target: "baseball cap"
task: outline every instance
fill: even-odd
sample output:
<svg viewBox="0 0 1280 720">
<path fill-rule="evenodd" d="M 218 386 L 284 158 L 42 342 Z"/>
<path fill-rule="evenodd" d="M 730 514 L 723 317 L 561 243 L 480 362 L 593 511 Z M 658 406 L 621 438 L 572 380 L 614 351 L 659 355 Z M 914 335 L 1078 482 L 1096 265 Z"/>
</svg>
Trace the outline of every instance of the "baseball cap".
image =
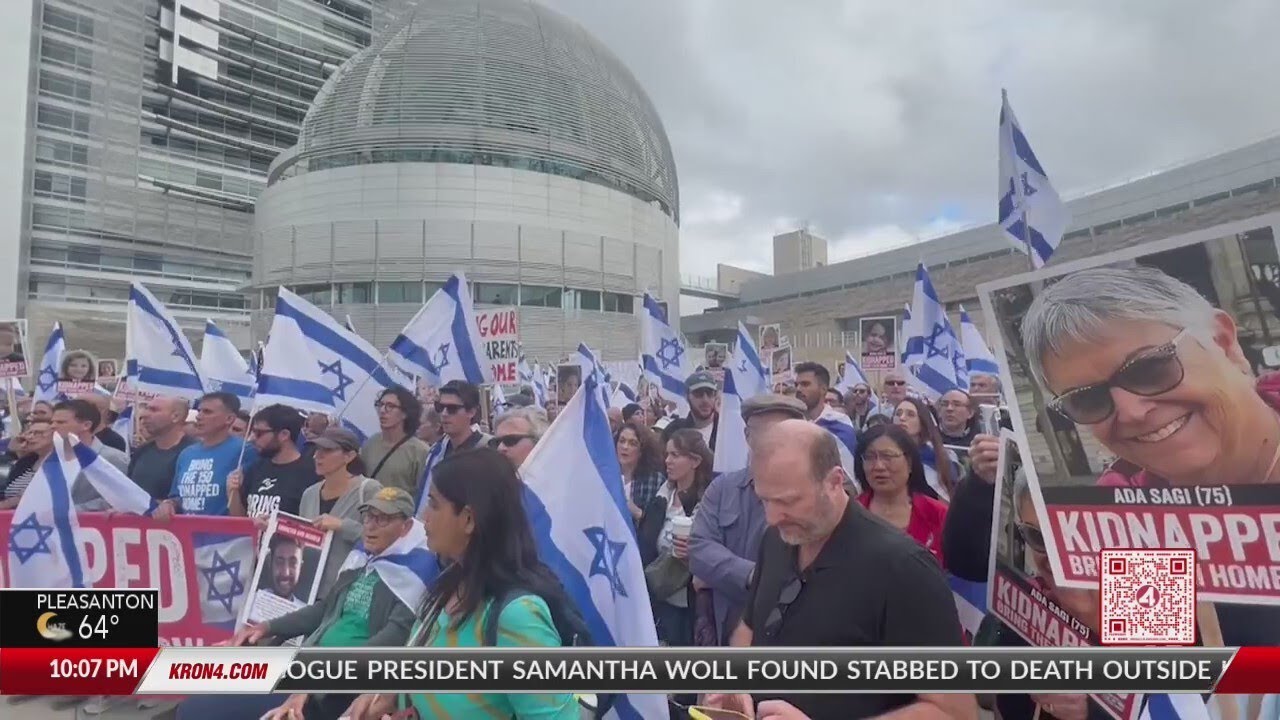
<svg viewBox="0 0 1280 720">
<path fill-rule="evenodd" d="M 338 449 L 346 451 L 359 451 L 360 443 L 355 434 L 345 428 L 339 427 L 330 427 L 312 441 L 315 446 L 328 449 Z"/>
<path fill-rule="evenodd" d="M 741 412 L 744 421 L 755 415 L 774 412 L 786 414 L 795 419 L 805 419 L 807 408 L 803 402 L 793 397 L 774 393 L 764 393 L 752 397 L 743 402 Z"/>
<path fill-rule="evenodd" d="M 714 376 L 708 372 L 702 371 L 691 374 L 686 381 L 686 387 L 687 391 L 692 392 L 696 390 L 708 388 L 713 389 L 718 389 L 718 385 Z"/>
<path fill-rule="evenodd" d="M 401 515 L 412 518 L 415 514 L 416 509 L 411 496 L 403 489 L 392 487 L 383 487 L 371 499 L 360 505 L 359 510 L 363 511 L 370 508 L 386 515 Z"/>
</svg>

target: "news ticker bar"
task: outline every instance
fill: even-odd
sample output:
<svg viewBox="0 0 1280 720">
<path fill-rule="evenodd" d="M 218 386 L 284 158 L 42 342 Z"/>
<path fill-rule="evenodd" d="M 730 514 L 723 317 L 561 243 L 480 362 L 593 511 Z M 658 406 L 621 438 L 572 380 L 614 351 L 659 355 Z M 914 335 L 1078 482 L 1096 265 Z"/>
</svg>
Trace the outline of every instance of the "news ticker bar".
<svg viewBox="0 0 1280 720">
<path fill-rule="evenodd" d="M 145 649 L 51 648 L 0 648 L 0 694 L 53 695 L 103 695 L 300 692 L 525 693 L 571 692 L 586 693 L 799 692 L 804 693 L 1044 692 L 1049 693 L 1227 693 L 1265 694 L 1280 691 L 1280 647 L 1218 648 L 747 648 L 357 649 L 174 647 Z"/>
</svg>

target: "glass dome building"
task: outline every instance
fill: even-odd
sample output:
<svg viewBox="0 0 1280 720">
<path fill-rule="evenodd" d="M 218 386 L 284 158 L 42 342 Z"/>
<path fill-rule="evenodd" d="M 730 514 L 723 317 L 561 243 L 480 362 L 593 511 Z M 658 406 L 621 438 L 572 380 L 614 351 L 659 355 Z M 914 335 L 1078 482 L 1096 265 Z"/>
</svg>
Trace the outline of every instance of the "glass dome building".
<svg viewBox="0 0 1280 720">
<path fill-rule="evenodd" d="M 271 163 L 267 187 L 256 204 L 253 281 L 258 337 L 263 336 L 277 286 L 285 285 L 342 319 L 349 315 L 358 332 L 382 347 L 390 341 L 425 300 L 457 268 L 467 273 L 480 306 L 519 306 L 520 335 L 527 355 L 552 362 L 584 341 L 614 361 L 637 357 L 639 298 L 647 289 L 678 308 L 678 184 L 671 149 L 654 106 L 625 65 L 575 22 L 530 0 L 424 0 L 333 73 L 317 95 L 303 123 L 298 143 Z"/>
</svg>

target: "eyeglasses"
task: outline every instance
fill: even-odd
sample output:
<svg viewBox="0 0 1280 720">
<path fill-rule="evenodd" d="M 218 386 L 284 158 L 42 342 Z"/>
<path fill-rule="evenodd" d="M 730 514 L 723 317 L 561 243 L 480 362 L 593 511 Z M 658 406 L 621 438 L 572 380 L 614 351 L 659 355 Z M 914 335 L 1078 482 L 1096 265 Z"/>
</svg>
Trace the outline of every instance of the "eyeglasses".
<svg viewBox="0 0 1280 720">
<path fill-rule="evenodd" d="M 259 437 L 263 435 L 268 435 L 273 433 L 277 431 L 270 428 L 250 428 L 250 434 L 255 437 Z"/>
<path fill-rule="evenodd" d="M 882 462 L 889 464 L 906 456 L 900 452 L 885 451 L 881 452 L 872 451 L 864 453 L 861 455 L 864 465 L 873 465 L 878 462 Z"/>
<path fill-rule="evenodd" d="M 1020 522 L 1016 524 L 1016 529 L 1019 535 L 1027 546 L 1036 551 L 1042 553 L 1046 553 L 1046 546 L 1043 532 L 1036 526 Z"/>
<path fill-rule="evenodd" d="M 360 520 L 363 525 L 371 525 L 377 527 L 384 527 L 396 520 L 405 518 L 403 515 L 390 515 L 374 512 L 365 511 L 360 514 Z"/>
<path fill-rule="evenodd" d="M 883 384 L 887 386 L 905 386 L 907 381 L 903 380 L 885 380 Z"/>
<path fill-rule="evenodd" d="M 489 440 L 488 444 L 491 449 L 495 449 L 500 446 L 509 448 L 513 447 L 523 440 L 527 439 L 534 440 L 533 436 L 528 434 L 512 434 L 508 435 L 496 436 Z"/>
<path fill-rule="evenodd" d="M 804 579 L 798 574 L 781 590 L 777 603 L 767 618 L 764 627 L 765 636 L 771 637 L 775 636 L 781 625 L 785 614 L 789 608 L 796 600 L 804 586 Z"/>
<path fill-rule="evenodd" d="M 463 405 L 437 402 L 433 405 L 437 413 L 450 415 L 462 412 L 467 408 Z"/>
<path fill-rule="evenodd" d="M 1177 345 L 1188 333 L 1185 328 L 1168 343 L 1142 352 L 1125 363 L 1105 382 L 1069 390 L 1051 401 L 1049 406 L 1075 423 L 1087 425 L 1100 423 L 1109 418 L 1116 410 L 1111 392 L 1112 388 L 1119 388 L 1135 395 L 1149 397 L 1160 395 L 1176 388 L 1184 380 L 1185 370 L 1177 354 Z"/>
<path fill-rule="evenodd" d="M 703 398 L 714 397 L 718 391 L 714 388 L 703 387 L 691 391 L 690 394 L 692 397 Z"/>
<path fill-rule="evenodd" d="M 384 401 L 382 402 L 375 402 L 374 406 L 376 410 L 391 411 L 399 411 L 403 408 L 398 404 Z"/>
</svg>

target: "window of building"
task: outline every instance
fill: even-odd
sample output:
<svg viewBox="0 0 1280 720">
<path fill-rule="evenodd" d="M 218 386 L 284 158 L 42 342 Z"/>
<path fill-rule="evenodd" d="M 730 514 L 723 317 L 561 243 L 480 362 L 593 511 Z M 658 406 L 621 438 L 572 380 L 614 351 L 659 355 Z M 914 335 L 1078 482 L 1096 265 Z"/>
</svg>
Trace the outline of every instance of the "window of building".
<svg viewBox="0 0 1280 720">
<path fill-rule="evenodd" d="M 274 309 L 278 298 L 278 287 L 271 287 L 260 290 L 260 308 L 265 309 Z"/>
<path fill-rule="evenodd" d="M 578 290 L 577 293 L 578 302 L 577 306 L 579 309 L 586 310 L 600 311 L 602 307 L 601 291 L 593 290 Z"/>
<path fill-rule="evenodd" d="M 87 147 L 67 141 L 50 138 L 38 138 L 36 146 L 36 159 L 42 161 L 64 163 L 84 166 L 88 164 Z"/>
<path fill-rule="evenodd" d="M 604 292 L 604 310 L 607 312 L 614 312 L 626 314 L 634 314 L 634 297 L 630 295 L 610 292 Z"/>
<path fill-rule="evenodd" d="M 94 34 L 94 22 L 92 18 L 63 9 L 44 5 L 42 19 L 45 26 L 87 38 L 92 38 Z"/>
<path fill-rule="evenodd" d="M 563 289 L 558 287 L 529 285 L 521 285 L 520 290 L 520 306 L 561 308 Z"/>
<path fill-rule="evenodd" d="M 404 282 L 378 282 L 378 292 L 377 303 L 382 304 L 415 303 L 423 303 L 423 290 L 422 283 L 415 281 L 408 281 Z"/>
<path fill-rule="evenodd" d="M 37 115 L 37 124 L 41 127 L 68 131 L 80 135 L 89 136 L 90 116 L 86 113 L 39 104 Z"/>
<path fill-rule="evenodd" d="M 36 170 L 33 174 L 33 190 L 40 195 L 83 202 L 86 196 L 87 182 L 85 178 L 42 170 Z"/>
<path fill-rule="evenodd" d="M 46 36 L 41 39 L 41 57 L 48 62 L 64 66 L 72 67 L 80 70 L 89 71 L 93 69 L 93 54 L 91 50 L 58 40 L 51 37 Z"/>
<path fill-rule="evenodd" d="M 475 283 L 475 302 L 482 304 L 503 305 L 516 305 L 518 301 L 518 286 L 513 284 L 487 283 Z"/>
<path fill-rule="evenodd" d="M 316 305 L 328 305 L 332 304 L 332 286 L 328 284 L 307 284 L 293 287 L 294 292 L 304 299 Z"/>
<path fill-rule="evenodd" d="M 337 303 L 342 304 L 366 304 L 372 301 L 372 283 L 366 282 L 358 283 L 340 283 L 336 285 L 337 293 Z"/>
<path fill-rule="evenodd" d="M 81 104 L 89 104 L 92 97 L 92 85 L 87 81 L 65 76 L 46 69 L 40 69 L 39 86 L 41 94 L 54 96 L 73 100 Z"/>
</svg>

